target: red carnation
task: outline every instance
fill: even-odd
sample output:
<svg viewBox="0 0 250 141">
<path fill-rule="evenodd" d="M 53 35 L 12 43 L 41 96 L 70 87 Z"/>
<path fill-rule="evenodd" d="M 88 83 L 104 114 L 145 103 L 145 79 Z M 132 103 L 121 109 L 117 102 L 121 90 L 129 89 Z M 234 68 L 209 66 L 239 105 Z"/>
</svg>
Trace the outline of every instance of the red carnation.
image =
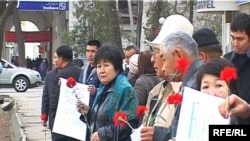
<svg viewBox="0 0 250 141">
<path fill-rule="evenodd" d="M 189 62 L 187 58 L 180 58 L 177 60 L 176 69 L 176 70 L 183 74 L 185 74 L 186 73 L 189 66 Z"/>
<path fill-rule="evenodd" d="M 69 77 L 67 80 L 67 81 L 66 85 L 70 88 L 73 88 L 76 84 L 76 82 L 74 78 L 73 77 Z"/>
<path fill-rule="evenodd" d="M 46 121 L 48 120 L 48 116 L 46 114 L 42 114 L 41 116 L 41 120 Z"/>
<path fill-rule="evenodd" d="M 167 103 L 170 104 L 176 104 L 181 105 L 182 101 L 182 95 L 178 93 L 177 93 L 170 95 L 167 99 Z"/>
<path fill-rule="evenodd" d="M 228 66 L 224 68 L 220 73 L 220 79 L 223 80 L 224 80 L 229 83 L 230 81 L 237 78 L 236 69 L 235 68 L 229 67 Z"/>
<path fill-rule="evenodd" d="M 128 118 L 127 119 L 127 114 L 123 112 L 120 111 L 116 113 L 113 119 L 114 124 L 117 126 L 122 126 L 126 125 Z"/>
<path fill-rule="evenodd" d="M 145 112 L 147 109 L 147 107 L 145 106 L 140 106 L 138 107 L 136 112 L 138 117 L 142 117 Z"/>
</svg>

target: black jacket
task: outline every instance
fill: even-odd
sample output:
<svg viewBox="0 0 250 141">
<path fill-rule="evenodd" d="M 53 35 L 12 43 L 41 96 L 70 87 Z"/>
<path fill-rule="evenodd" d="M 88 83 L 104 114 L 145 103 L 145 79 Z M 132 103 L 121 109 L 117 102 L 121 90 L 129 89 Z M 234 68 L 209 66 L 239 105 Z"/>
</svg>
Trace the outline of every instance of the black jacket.
<svg viewBox="0 0 250 141">
<path fill-rule="evenodd" d="M 58 104 L 59 100 L 60 92 L 60 85 L 58 85 L 59 79 L 59 78 L 63 78 L 66 79 L 70 77 L 72 77 L 77 81 L 79 77 L 81 70 L 78 66 L 72 63 L 68 63 L 65 67 L 58 71 L 59 72 L 55 74 L 57 75 L 51 76 L 53 78 L 52 83 L 52 93 L 50 98 L 52 101 L 50 102 L 49 111 L 52 113 L 48 115 L 51 117 L 49 117 L 50 123 L 50 128 L 53 129 L 53 126 L 56 114 Z M 71 138 L 71 137 L 66 136 L 54 133 L 52 133 L 52 138 L 55 139 L 59 139 L 65 141 L 69 141 L 67 140 L 74 141 L 79 141 L 79 140 Z M 76 105 L 71 105 L 74 106 Z"/>
<path fill-rule="evenodd" d="M 234 52 L 231 52 L 226 54 L 225 53 L 224 57 L 231 61 L 235 66 L 237 68 L 237 72 L 239 83 L 239 94 L 236 95 L 238 95 L 242 98 L 249 103 L 250 103 L 250 82 L 249 84 L 250 76 L 250 58 L 246 56 L 244 57 L 243 55 L 239 55 Z M 250 124 L 250 117 L 246 119 L 243 119 L 238 117 L 237 120 L 237 124 Z"/>
<path fill-rule="evenodd" d="M 53 95 L 52 91 L 54 83 L 53 82 L 55 81 L 55 77 L 58 71 L 55 69 L 54 69 L 47 73 L 47 74 L 44 87 L 43 90 L 42 101 L 42 105 L 41 112 L 42 114 L 46 114 L 48 116 L 49 120 L 49 129 L 52 130 L 53 124 L 54 123 L 55 111 L 54 111 L 50 109 L 51 105 L 53 105 L 55 99 L 53 97 L 56 95 Z"/>
</svg>

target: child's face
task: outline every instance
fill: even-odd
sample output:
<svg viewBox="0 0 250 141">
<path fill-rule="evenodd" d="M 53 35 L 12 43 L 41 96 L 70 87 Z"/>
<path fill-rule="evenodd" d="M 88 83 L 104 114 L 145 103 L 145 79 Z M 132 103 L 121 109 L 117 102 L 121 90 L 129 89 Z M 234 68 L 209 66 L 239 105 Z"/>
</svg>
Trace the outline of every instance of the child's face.
<svg viewBox="0 0 250 141">
<path fill-rule="evenodd" d="M 215 75 L 205 74 L 202 79 L 201 84 L 201 89 L 200 87 L 201 92 L 207 93 L 208 94 L 217 96 L 222 98 L 226 98 L 227 97 L 229 92 L 229 88 L 226 82 L 227 81 L 220 80 L 219 77 L 213 76 Z"/>
</svg>

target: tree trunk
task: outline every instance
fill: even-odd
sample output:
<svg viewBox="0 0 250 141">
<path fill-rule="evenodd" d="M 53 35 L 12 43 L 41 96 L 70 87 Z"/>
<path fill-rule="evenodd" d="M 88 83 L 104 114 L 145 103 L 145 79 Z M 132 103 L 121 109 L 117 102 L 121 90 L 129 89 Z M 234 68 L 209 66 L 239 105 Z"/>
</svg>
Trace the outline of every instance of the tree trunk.
<svg viewBox="0 0 250 141">
<path fill-rule="evenodd" d="M 134 31 L 134 18 L 132 8 L 131 0 L 128 0 L 128 8 L 130 21 L 131 31 L 131 37 L 134 37 L 135 32 Z"/>
<path fill-rule="evenodd" d="M 21 26 L 18 13 L 16 6 L 13 10 L 13 15 L 12 13 L 13 19 L 13 20 L 15 28 L 16 35 L 17 39 L 18 47 L 18 51 L 19 57 L 18 55 L 19 66 L 26 67 L 25 52 L 24 40 L 23 38 Z"/>
<path fill-rule="evenodd" d="M 152 24 L 153 30 L 151 34 L 151 39 L 149 40 L 154 40 L 158 34 L 159 32 L 159 25 L 160 27 L 159 20 L 162 9 L 163 2 L 162 0 L 158 0 L 156 1 L 156 5 L 155 10 L 156 8 L 153 18 L 153 22 Z"/>
<path fill-rule="evenodd" d="M 6 4 L 7 2 L 5 1 L 1 1 L 0 4 L 0 16 L 1 14 L 0 21 L 0 58 L 2 58 L 3 49 L 4 37 L 4 29 L 6 21 L 7 18 L 12 14 L 13 10 L 13 8 L 15 8 L 17 4 L 17 1 L 13 0 L 14 1 L 10 1 L 7 3 L 9 3 L 6 9 Z"/>
<path fill-rule="evenodd" d="M 137 33 L 136 38 L 136 44 L 139 49 L 140 49 L 140 43 L 141 33 L 142 23 L 143 9 L 143 0 L 139 0 L 138 3 L 138 11 L 137 26 L 137 30 L 135 31 L 137 31 L 136 35 Z"/>
<path fill-rule="evenodd" d="M 122 49 L 121 37 L 119 23 L 118 19 L 118 15 L 116 7 L 116 1 L 114 0 L 109 0 L 108 2 L 108 6 L 109 8 L 108 13 L 112 29 L 112 43 L 113 43 Z"/>
<path fill-rule="evenodd" d="M 190 9 L 189 14 L 189 20 L 192 24 L 193 22 L 193 13 L 194 1 L 192 0 L 190 0 L 189 3 L 190 8 L 189 11 Z"/>
<path fill-rule="evenodd" d="M 6 0 L 2 0 L 1 2 L 0 0 L 0 16 L 3 16 L 1 15 L 5 12 L 4 11 L 6 8 L 7 1 Z"/>
</svg>

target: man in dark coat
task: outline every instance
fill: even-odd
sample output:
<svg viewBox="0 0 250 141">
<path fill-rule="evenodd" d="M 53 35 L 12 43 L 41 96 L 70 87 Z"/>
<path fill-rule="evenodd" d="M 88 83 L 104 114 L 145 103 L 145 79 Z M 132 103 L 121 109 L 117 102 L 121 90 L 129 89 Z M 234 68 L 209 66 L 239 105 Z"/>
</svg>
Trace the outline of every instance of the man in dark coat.
<svg viewBox="0 0 250 141">
<path fill-rule="evenodd" d="M 245 13 L 241 13 L 237 15 L 236 15 L 233 20 L 231 24 L 231 40 L 233 48 L 233 51 L 226 54 L 224 57 L 228 59 L 234 64 L 237 69 L 238 78 L 239 82 L 239 92 L 238 96 L 245 100 L 246 102 L 250 103 L 250 82 L 249 84 L 250 76 L 250 26 L 250 15 L 249 15 Z M 250 117 L 245 119 L 238 117 L 237 119 L 237 123 L 240 124 L 245 124 L 249 125 L 250 123 Z"/>
<path fill-rule="evenodd" d="M 43 89 L 42 102 L 42 106 L 41 111 L 42 117 L 41 117 L 43 122 L 43 126 L 47 126 L 47 120 L 49 120 L 49 129 L 52 131 L 54 120 L 54 119 L 56 112 L 50 110 L 50 105 L 51 105 L 55 102 L 53 98 L 54 97 L 52 91 L 55 80 L 55 76 L 57 75 L 58 71 L 58 62 L 54 59 L 53 62 L 55 68 L 47 73 L 47 79 L 45 80 L 45 84 Z M 51 132 L 53 139 L 55 135 L 56 137 L 56 135 Z M 56 58 L 56 54 L 54 54 L 54 58 L 55 58 Z"/>
<path fill-rule="evenodd" d="M 214 31 L 210 29 L 206 28 L 202 28 L 198 30 L 193 34 L 193 39 L 197 42 L 198 46 L 199 56 L 205 63 L 210 61 L 211 59 L 221 57 L 223 53 L 221 44 L 220 43 L 218 40 Z"/>
<path fill-rule="evenodd" d="M 86 56 L 88 61 L 86 65 L 83 68 L 80 74 L 79 81 L 79 83 L 82 83 L 88 85 L 88 91 L 90 92 L 90 96 L 89 105 L 91 107 L 93 103 L 96 96 L 97 89 L 99 88 L 100 83 L 99 79 L 97 75 L 96 66 L 94 62 L 94 58 L 97 51 L 100 48 L 101 44 L 98 40 L 89 40 L 86 47 Z"/>
<path fill-rule="evenodd" d="M 68 46 L 64 45 L 57 48 L 54 58 L 54 62 L 56 69 L 51 71 L 48 75 L 49 75 L 47 80 L 46 78 L 46 81 L 43 93 L 42 106 L 42 114 L 41 118 L 44 126 L 47 126 L 47 121 L 49 116 L 49 128 L 52 131 L 57 109 L 59 99 L 60 91 L 60 85 L 59 78 L 63 78 L 66 79 L 70 77 L 72 77 L 76 80 L 78 79 L 80 74 L 81 70 L 77 65 L 72 63 L 73 55 L 72 49 Z M 52 141 L 79 141 L 70 137 L 54 133 L 52 133 Z"/>
</svg>

